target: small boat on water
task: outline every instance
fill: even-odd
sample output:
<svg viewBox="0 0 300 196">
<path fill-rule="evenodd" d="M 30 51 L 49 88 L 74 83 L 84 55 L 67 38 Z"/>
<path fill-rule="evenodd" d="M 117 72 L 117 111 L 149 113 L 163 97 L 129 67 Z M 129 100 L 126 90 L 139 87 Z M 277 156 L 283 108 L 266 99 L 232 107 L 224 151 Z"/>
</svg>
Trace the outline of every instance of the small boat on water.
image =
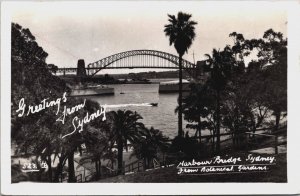
<svg viewBox="0 0 300 196">
<path fill-rule="evenodd" d="M 150 105 L 154 106 L 158 106 L 158 103 L 150 103 Z"/>
<path fill-rule="evenodd" d="M 76 85 L 74 88 L 73 86 L 70 96 L 84 96 L 101 95 L 113 95 L 114 93 L 114 88 L 108 87 L 104 85 L 89 85 L 91 86 Z"/>
</svg>

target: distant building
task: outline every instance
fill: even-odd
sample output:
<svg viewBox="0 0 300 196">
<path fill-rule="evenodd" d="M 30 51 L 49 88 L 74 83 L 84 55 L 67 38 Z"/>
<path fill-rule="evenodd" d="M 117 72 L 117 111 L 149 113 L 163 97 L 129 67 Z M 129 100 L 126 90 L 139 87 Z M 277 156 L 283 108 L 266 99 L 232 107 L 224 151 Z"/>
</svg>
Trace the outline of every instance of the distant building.
<svg viewBox="0 0 300 196">
<path fill-rule="evenodd" d="M 197 69 L 194 72 L 194 76 L 193 76 L 197 81 L 201 83 L 205 83 L 210 75 L 210 72 L 206 71 L 205 69 L 206 61 L 202 60 L 204 61 L 197 61 L 195 69 Z"/>
</svg>

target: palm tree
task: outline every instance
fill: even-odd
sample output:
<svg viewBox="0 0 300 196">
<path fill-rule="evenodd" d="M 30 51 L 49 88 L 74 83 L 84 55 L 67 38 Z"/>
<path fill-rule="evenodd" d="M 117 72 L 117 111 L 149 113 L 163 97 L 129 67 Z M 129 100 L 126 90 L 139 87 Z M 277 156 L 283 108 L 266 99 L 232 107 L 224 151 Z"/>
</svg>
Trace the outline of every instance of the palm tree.
<svg viewBox="0 0 300 196">
<path fill-rule="evenodd" d="M 169 41 L 170 45 L 174 44 L 174 46 L 179 56 L 179 94 L 178 101 L 179 105 L 178 120 L 178 137 L 182 137 L 183 133 L 182 128 L 182 59 L 183 55 L 187 52 L 196 36 L 195 31 L 195 27 L 194 27 L 197 23 L 194 21 L 190 20 L 192 15 L 181 12 L 178 12 L 177 19 L 174 14 L 173 16 L 168 14 L 169 20 L 170 23 L 164 26 L 165 27 L 164 29 L 165 35 L 169 37 Z"/>
<path fill-rule="evenodd" d="M 134 150 L 132 155 L 130 156 L 135 156 L 140 159 L 143 159 L 144 165 L 144 169 L 146 169 L 150 167 L 150 163 L 153 159 L 158 157 L 158 152 L 166 152 L 169 146 L 168 142 L 168 138 L 162 135 L 161 131 L 152 127 L 150 129 L 146 128 L 141 131 L 142 136 L 139 142 L 134 145 Z"/>
<path fill-rule="evenodd" d="M 78 165 L 78 167 L 82 165 L 86 163 L 93 162 L 95 163 L 95 168 L 96 172 L 95 179 L 98 180 L 101 176 L 101 161 L 104 157 L 104 154 L 109 150 L 110 146 L 109 139 L 109 135 L 106 127 L 106 123 L 102 122 L 100 120 L 96 121 L 95 121 L 94 125 L 97 124 L 97 126 L 96 127 L 88 126 L 84 136 L 84 140 L 86 148 L 86 152 L 79 162 L 81 165 Z"/>
<path fill-rule="evenodd" d="M 206 62 L 211 74 L 210 78 L 208 81 L 208 83 L 216 93 L 216 129 L 217 141 L 216 152 L 220 152 L 220 107 L 221 92 L 225 89 L 227 82 L 228 78 L 229 79 L 236 62 L 232 51 L 229 46 L 225 47 L 223 51 L 221 51 L 214 49 L 213 48 L 212 55 L 206 54 L 205 55 L 208 59 Z"/>
<path fill-rule="evenodd" d="M 111 149 L 112 145 L 110 141 L 111 131 L 110 122 L 107 121 L 109 120 L 104 121 L 103 122 L 101 118 L 97 118 L 86 126 L 86 131 L 85 131 L 80 134 L 84 137 L 83 141 L 85 145 L 86 149 L 86 151 L 80 160 L 79 164 L 83 164 L 87 163 L 92 162 L 95 164 L 95 168 L 96 172 L 94 177 L 97 181 L 101 176 L 101 161 L 107 158 L 105 156 Z M 101 106 L 97 103 L 91 101 L 87 101 L 86 104 L 86 109 L 89 113 L 93 113 L 97 111 L 100 107 Z"/>
<path fill-rule="evenodd" d="M 140 130 L 144 128 L 144 127 L 143 123 L 137 121 L 142 118 L 140 115 L 135 112 L 133 112 L 129 110 L 123 111 L 125 110 L 120 110 L 116 111 L 113 111 L 108 114 L 112 120 L 112 136 L 110 140 L 112 144 L 117 143 L 118 156 L 118 174 L 122 174 L 123 169 L 123 150 L 125 146 L 126 150 L 128 148 L 127 144 L 127 140 L 128 141 L 132 144 L 136 143 L 140 138 Z"/>
</svg>

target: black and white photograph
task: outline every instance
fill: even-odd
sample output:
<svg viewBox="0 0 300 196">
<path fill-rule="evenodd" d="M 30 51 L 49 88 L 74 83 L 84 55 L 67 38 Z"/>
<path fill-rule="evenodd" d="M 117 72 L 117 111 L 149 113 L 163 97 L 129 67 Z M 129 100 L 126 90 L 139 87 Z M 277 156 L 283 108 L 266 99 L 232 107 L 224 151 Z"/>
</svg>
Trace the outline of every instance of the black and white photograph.
<svg viewBox="0 0 300 196">
<path fill-rule="evenodd" d="M 294 182 L 297 172 L 288 164 L 299 165 L 299 159 L 291 150 L 298 151 L 293 134 L 300 131 L 289 122 L 298 124 L 296 118 L 299 104 L 289 100 L 290 93 L 299 87 L 291 87 L 290 77 L 299 78 L 300 61 L 299 53 L 295 54 L 292 30 L 290 20 L 293 7 L 299 7 L 299 1 L 125 1 L 30 1 L 24 2 L 2 2 L 1 29 L 1 58 L 6 58 L 1 63 L 1 158 L 8 159 L 1 163 L 1 170 L 8 174 L 4 179 L 12 186 L 50 187 L 37 193 L 48 194 L 56 191 L 51 185 L 73 188 L 69 194 L 89 193 L 102 194 L 101 190 L 107 188 L 106 193 L 123 190 L 119 186 L 131 186 L 124 193 L 131 194 L 130 190 L 140 186 L 165 185 L 173 193 L 182 185 L 195 188 L 194 193 L 203 193 L 197 187 L 212 185 L 206 193 L 219 192 L 214 184 L 231 185 L 238 183 L 245 187 L 250 184 L 266 185 L 266 191 L 276 190 L 267 187 L 285 186 Z M 90 189 L 74 191 L 90 185 L 99 190 Z M 249 192 L 260 191 L 252 187 Z M 231 189 L 232 193 L 239 191 Z"/>
</svg>

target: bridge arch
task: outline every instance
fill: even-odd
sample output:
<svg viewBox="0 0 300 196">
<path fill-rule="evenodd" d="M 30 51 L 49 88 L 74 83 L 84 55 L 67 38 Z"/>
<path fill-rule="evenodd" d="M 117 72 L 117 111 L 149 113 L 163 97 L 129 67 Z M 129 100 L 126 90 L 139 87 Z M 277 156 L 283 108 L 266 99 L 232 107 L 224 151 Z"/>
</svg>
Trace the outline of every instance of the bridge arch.
<svg viewBox="0 0 300 196">
<path fill-rule="evenodd" d="M 168 53 L 160 51 L 152 50 L 130 50 L 132 51 L 127 51 L 115 54 L 104 58 L 95 62 L 91 63 L 87 65 L 88 75 L 91 77 L 103 69 L 106 69 L 111 65 L 116 62 L 129 57 L 136 56 L 151 56 L 160 58 L 168 61 L 172 63 L 177 66 L 179 66 L 179 57 L 175 55 Z M 184 59 L 182 59 L 182 63 L 183 69 L 191 69 L 195 67 L 196 66 L 192 63 Z M 168 66 L 151 66 L 153 67 L 148 67 L 149 68 L 171 68 Z M 133 66 L 132 66 L 132 68 L 138 68 Z M 118 68 L 124 68 L 122 67 L 115 67 Z M 147 67 L 143 67 L 143 68 L 147 68 Z M 129 67 L 126 68 L 130 68 L 130 65 Z"/>
</svg>

